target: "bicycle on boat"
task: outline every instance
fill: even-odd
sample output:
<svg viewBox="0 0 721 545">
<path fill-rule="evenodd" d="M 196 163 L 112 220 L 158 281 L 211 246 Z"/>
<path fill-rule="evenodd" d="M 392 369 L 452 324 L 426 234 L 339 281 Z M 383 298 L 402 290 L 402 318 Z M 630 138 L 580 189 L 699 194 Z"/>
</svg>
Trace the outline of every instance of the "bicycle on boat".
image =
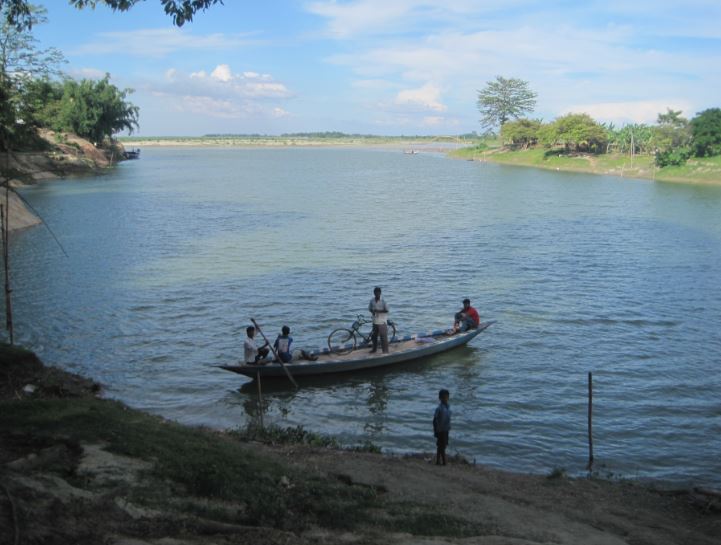
<svg viewBox="0 0 721 545">
<path fill-rule="evenodd" d="M 328 347 L 331 353 L 341 355 L 349 353 L 357 348 L 371 344 L 372 328 L 366 332 L 363 326 L 369 324 L 373 321 L 359 314 L 350 328 L 339 328 L 332 331 L 328 338 Z M 396 336 L 396 327 L 393 321 L 387 321 L 388 333 L 388 339 L 390 343 Z"/>
</svg>

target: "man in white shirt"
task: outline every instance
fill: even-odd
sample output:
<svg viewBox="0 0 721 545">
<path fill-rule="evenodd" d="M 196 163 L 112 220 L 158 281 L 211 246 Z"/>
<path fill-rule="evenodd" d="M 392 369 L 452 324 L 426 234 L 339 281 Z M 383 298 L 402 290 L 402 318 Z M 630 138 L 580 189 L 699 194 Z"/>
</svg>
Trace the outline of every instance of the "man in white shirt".
<svg viewBox="0 0 721 545">
<path fill-rule="evenodd" d="M 373 328 L 371 336 L 372 342 L 372 348 L 370 353 L 376 353 L 378 344 L 378 337 L 380 334 L 382 350 L 383 353 L 388 353 L 388 329 L 387 325 L 388 307 L 381 295 L 381 287 L 375 287 L 374 292 L 374 298 L 370 300 L 368 308 L 372 315 L 373 319 Z"/>
<path fill-rule="evenodd" d="M 258 348 L 254 339 L 255 331 L 255 326 L 248 326 L 246 330 L 247 334 L 247 337 L 244 342 L 244 360 L 246 364 L 257 364 L 262 360 L 266 358 L 269 352 L 268 342 L 266 341 L 262 347 Z"/>
</svg>

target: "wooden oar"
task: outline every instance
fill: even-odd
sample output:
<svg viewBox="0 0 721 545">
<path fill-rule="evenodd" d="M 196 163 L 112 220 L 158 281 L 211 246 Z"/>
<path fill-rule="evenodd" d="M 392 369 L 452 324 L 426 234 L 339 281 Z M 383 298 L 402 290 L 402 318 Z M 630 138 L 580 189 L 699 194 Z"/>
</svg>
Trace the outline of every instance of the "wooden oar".
<svg viewBox="0 0 721 545">
<path fill-rule="evenodd" d="M 274 345 L 271 344 L 262 331 L 260 327 L 254 318 L 251 318 L 251 322 L 252 322 L 256 329 L 261 335 L 268 345 L 272 351 L 276 359 L 281 365 L 286 374 L 289 379 L 297 389 L 299 388 L 296 382 L 288 369 L 282 361 L 279 356 L 275 349 Z"/>
</svg>

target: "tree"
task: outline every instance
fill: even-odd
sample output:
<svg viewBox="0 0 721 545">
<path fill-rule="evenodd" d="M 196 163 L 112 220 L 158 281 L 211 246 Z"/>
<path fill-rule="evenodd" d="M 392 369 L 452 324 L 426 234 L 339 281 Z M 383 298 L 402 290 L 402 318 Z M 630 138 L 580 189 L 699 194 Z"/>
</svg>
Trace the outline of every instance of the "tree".
<svg viewBox="0 0 721 545">
<path fill-rule="evenodd" d="M 25 86 L 35 78 L 58 74 L 60 63 L 64 61 L 62 53 L 55 48 L 41 49 L 37 47 L 37 41 L 28 29 L 20 29 L 7 23 L 6 16 L 11 6 L 3 6 L 0 21 L 0 87 L 3 100 L 0 103 L 0 149 L 8 150 L 12 144 L 16 150 L 34 139 L 34 133 L 29 130 L 29 120 L 23 115 L 24 107 L 22 99 Z M 28 5 L 28 16 L 34 25 L 46 22 L 45 8 Z"/>
<path fill-rule="evenodd" d="M 681 116 L 681 111 L 674 111 L 667 107 L 667 113 L 658 113 L 657 124 L 653 131 L 653 143 L 658 150 L 667 150 L 686 146 L 690 143 L 691 137 L 691 133 L 689 121 L 685 118 Z"/>
<path fill-rule="evenodd" d="M 107 138 L 111 138 L 113 134 L 122 130 L 127 130 L 131 132 L 138 127 L 138 121 L 139 109 L 131 103 L 125 100 L 128 95 L 134 91 L 130 89 L 120 90 L 109 82 L 110 77 L 107 73 L 102 80 L 96 81 L 85 79 L 80 81 L 68 80 L 64 84 L 63 93 L 53 125 L 56 130 L 73 132 L 79 136 L 86 138 L 99 145 Z"/>
<path fill-rule="evenodd" d="M 556 119 L 553 123 L 545 125 L 539 131 L 539 141 L 546 146 L 563 145 L 567 151 L 585 151 L 599 153 L 605 150 L 608 136 L 605 128 L 594 120 L 587 114 L 575 114 L 571 113 Z"/>
<path fill-rule="evenodd" d="M 698 157 L 721 155 L 721 108 L 712 108 L 703 111 L 696 115 L 690 122 L 692 135 L 692 140 L 691 144 L 694 154 Z"/>
<path fill-rule="evenodd" d="M 485 127 L 503 126 L 506 122 L 518 118 L 527 113 L 531 113 L 535 108 L 537 94 L 530 89 L 528 82 L 520 79 L 497 76 L 495 81 L 487 82 L 483 90 L 478 91 L 477 107 L 482 115 L 481 124 Z"/>
<path fill-rule="evenodd" d="M 204 11 L 216 4 L 223 4 L 223 0 L 160 0 L 166 14 L 171 16 L 175 25 L 181 28 L 185 22 L 191 22 L 195 14 L 199 11 Z M 33 24 L 31 16 L 31 4 L 26 0 L 0 0 L 0 9 L 4 9 L 4 16 L 6 23 L 18 30 L 29 30 Z M 87 7 L 93 9 L 99 4 L 105 5 L 116 11 L 126 11 L 130 9 L 136 4 L 144 0 L 67 0 L 70 4 L 80 9 Z"/>
<path fill-rule="evenodd" d="M 521 147 L 526 149 L 538 142 L 538 133 L 542 124 L 541 120 L 519 119 L 515 121 L 509 121 L 503 124 L 501 128 L 501 137 L 504 144 L 508 144 L 514 147 Z"/>
<path fill-rule="evenodd" d="M 662 168 L 668 166 L 678 166 L 684 164 L 691 155 L 691 150 L 689 146 L 691 139 L 691 129 L 688 120 L 681 116 L 681 110 L 677 111 L 667 108 L 667 113 L 658 113 L 657 124 L 653 129 L 653 136 L 652 141 L 655 148 L 655 164 Z"/>
</svg>

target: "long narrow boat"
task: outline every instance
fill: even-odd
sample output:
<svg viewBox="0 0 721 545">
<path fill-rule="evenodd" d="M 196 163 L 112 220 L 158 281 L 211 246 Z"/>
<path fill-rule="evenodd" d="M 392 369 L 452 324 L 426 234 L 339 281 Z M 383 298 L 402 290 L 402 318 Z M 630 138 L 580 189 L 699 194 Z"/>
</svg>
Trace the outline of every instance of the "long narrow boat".
<svg viewBox="0 0 721 545">
<path fill-rule="evenodd" d="M 455 334 L 449 335 L 447 331 L 436 331 L 423 335 L 408 336 L 395 340 L 389 344 L 389 352 L 385 354 L 370 354 L 367 346 L 359 348 L 345 355 L 339 355 L 324 349 L 314 353 L 319 358 L 315 361 L 305 360 L 295 361 L 284 366 L 295 377 L 320 375 L 356 371 L 380 367 L 434 355 L 466 344 L 496 321 L 487 321 L 480 324 L 478 328 Z M 268 363 L 263 365 L 247 364 L 217 366 L 222 369 L 254 378 L 258 375 L 262 378 L 286 378 L 284 367 L 277 363 Z"/>
</svg>

